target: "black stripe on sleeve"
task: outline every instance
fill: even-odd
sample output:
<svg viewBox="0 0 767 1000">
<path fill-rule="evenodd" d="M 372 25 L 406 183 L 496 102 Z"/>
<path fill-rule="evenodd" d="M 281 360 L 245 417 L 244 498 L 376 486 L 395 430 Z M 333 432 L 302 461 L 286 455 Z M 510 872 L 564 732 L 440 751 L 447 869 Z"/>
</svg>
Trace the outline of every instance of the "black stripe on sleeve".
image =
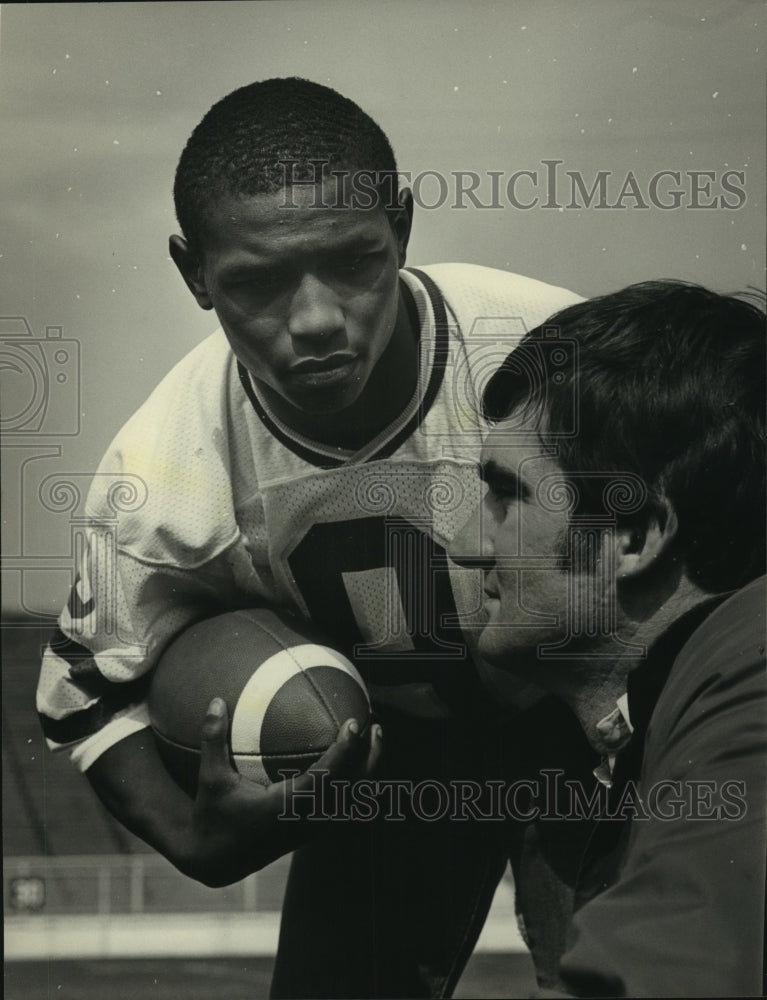
<svg viewBox="0 0 767 1000">
<path fill-rule="evenodd" d="M 49 644 L 49 649 L 69 665 L 69 676 L 74 685 L 88 696 L 93 698 L 102 697 L 114 687 L 116 682 L 111 681 L 102 674 L 95 661 L 92 651 L 71 638 L 67 637 L 61 629 L 57 628 L 54 633 Z M 124 684 L 118 683 L 116 687 L 124 687 Z"/>
<path fill-rule="evenodd" d="M 107 682 L 111 688 L 99 701 L 85 709 L 73 713 L 61 719 L 53 719 L 41 713 L 39 715 L 44 735 L 53 742 L 62 745 L 76 742 L 97 732 L 106 725 L 117 712 L 133 704 L 137 704 L 145 698 L 149 685 L 150 675 L 146 674 L 131 681 L 120 683 Z"/>
<path fill-rule="evenodd" d="M 39 712 L 44 735 L 57 744 L 72 743 L 91 735 L 104 726 L 116 712 L 144 699 L 149 686 L 150 675 L 146 674 L 124 682 L 112 681 L 103 675 L 97 665 L 92 652 L 75 640 L 68 637 L 60 628 L 56 628 L 49 644 L 49 650 L 69 665 L 68 675 L 70 683 L 89 698 L 99 699 L 97 703 L 60 719 L 54 719 Z"/>
</svg>

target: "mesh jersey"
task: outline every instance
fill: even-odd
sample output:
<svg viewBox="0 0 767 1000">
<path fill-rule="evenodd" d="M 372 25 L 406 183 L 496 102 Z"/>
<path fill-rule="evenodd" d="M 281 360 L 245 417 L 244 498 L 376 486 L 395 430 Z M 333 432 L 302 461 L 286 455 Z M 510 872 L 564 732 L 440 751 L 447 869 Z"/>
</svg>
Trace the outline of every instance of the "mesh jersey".
<svg viewBox="0 0 767 1000">
<path fill-rule="evenodd" d="M 194 620 L 239 607 L 266 603 L 283 605 L 320 626 L 331 641 L 353 659 L 373 688 L 426 681 L 437 711 L 459 698 L 468 660 L 457 616 L 475 617 L 482 604 L 478 573 L 452 565 L 445 550 L 481 496 L 476 466 L 484 428 L 477 409 L 483 383 L 525 331 L 577 299 L 570 293 L 534 280 L 473 265 L 445 264 L 401 274 L 416 303 L 421 330 L 419 383 L 411 402 L 393 423 L 356 453 L 319 445 L 291 431 L 268 411 L 248 374 L 237 363 L 221 330 L 204 341 L 174 368 L 116 437 L 99 469 L 90 492 L 75 583 L 43 662 L 36 702 L 50 747 L 70 747 L 76 764 L 85 770 L 106 748 L 149 723 L 144 699 L 152 667 L 172 637 Z"/>
</svg>

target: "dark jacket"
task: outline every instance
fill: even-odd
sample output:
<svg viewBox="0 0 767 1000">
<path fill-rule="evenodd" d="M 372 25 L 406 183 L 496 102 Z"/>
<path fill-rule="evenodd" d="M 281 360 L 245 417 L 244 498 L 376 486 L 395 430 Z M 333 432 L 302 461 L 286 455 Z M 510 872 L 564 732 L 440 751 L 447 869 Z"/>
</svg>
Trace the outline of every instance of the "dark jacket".
<svg viewBox="0 0 767 1000">
<path fill-rule="evenodd" d="M 717 606 L 697 609 L 676 624 L 651 649 L 645 662 L 629 676 L 629 713 L 635 729 L 629 745 L 617 755 L 612 788 L 593 799 L 595 816 L 529 823 L 515 862 L 518 896 L 541 985 L 558 991 L 548 995 L 665 997 L 761 995 L 763 971 L 767 768 L 767 679 L 765 668 L 765 578 L 755 581 Z"/>
</svg>

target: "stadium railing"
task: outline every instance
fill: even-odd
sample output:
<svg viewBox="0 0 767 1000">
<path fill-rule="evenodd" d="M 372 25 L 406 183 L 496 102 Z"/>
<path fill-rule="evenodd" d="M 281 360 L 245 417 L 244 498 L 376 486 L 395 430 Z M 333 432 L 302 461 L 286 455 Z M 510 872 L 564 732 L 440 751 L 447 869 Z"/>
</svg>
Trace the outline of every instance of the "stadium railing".
<svg viewBox="0 0 767 1000">
<path fill-rule="evenodd" d="M 46 957 L 96 957 L 158 954 L 165 955 L 272 954 L 276 945 L 280 910 L 288 862 L 288 857 L 232 886 L 212 890 L 183 876 L 158 854 L 39 857 L 16 857 L 4 859 L 3 882 L 6 960 Z"/>
<path fill-rule="evenodd" d="M 237 884 L 220 889 L 209 889 L 179 874 L 162 856 L 151 854 L 118 855 L 9 857 L 4 860 L 3 882 L 6 960 L 69 958 L 164 957 L 204 957 L 229 955 L 266 956 L 275 954 L 279 931 L 279 915 L 290 858 L 286 857 Z M 477 945 L 477 952 L 521 952 L 525 950 L 514 916 L 513 886 L 508 876 L 500 884 L 491 913 Z"/>
</svg>

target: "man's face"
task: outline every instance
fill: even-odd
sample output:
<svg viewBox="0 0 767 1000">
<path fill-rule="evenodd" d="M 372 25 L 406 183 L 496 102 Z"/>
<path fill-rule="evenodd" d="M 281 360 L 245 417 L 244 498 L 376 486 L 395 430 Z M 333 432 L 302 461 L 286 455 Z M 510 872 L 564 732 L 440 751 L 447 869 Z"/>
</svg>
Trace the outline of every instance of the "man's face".
<svg viewBox="0 0 767 1000">
<path fill-rule="evenodd" d="M 570 560 L 565 475 L 551 450 L 537 438 L 516 439 L 510 428 L 519 429 L 519 422 L 512 419 L 499 423 L 487 436 L 482 454 L 482 474 L 488 489 L 478 518 L 464 530 L 461 542 L 462 555 L 467 555 L 472 544 L 479 549 L 484 573 L 484 608 L 489 618 L 479 639 L 479 651 L 491 663 L 520 670 L 529 676 L 539 675 L 546 657 L 546 648 L 569 638 L 571 653 L 574 647 L 586 649 L 593 638 L 593 625 L 599 618 L 607 593 L 596 570 L 601 551 L 578 547 L 575 561 Z"/>
<path fill-rule="evenodd" d="M 217 202 L 206 223 L 201 279 L 236 356 L 253 376 L 299 410 L 318 414 L 339 412 L 356 402 L 392 336 L 398 312 L 398 270 L 403 262 L 410 224 L 404 212 L 394 230 L 383 210 L 322 207 L 315 188 L 296 187 L 287 199 L 283 192 Z M 324 203 L 334 204 L 330 195 Z"/>
</svg>

